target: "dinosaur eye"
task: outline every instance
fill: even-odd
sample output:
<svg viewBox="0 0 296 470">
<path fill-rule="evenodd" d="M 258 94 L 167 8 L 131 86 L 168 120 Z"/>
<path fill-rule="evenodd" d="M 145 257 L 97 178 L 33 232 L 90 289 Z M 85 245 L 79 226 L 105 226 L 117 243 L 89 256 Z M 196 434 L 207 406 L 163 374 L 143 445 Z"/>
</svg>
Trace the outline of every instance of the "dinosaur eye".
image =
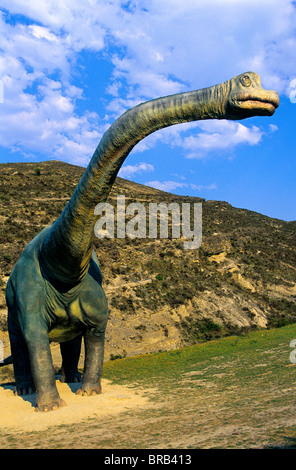
<svg viewBox="0 0 296 470">
<path fill-rule="evenodd" d="M 245 86 L 247 86 L 247 87 L 251 85 L 251 81 L 249 76 L 248 75 L 244 75 L 241 79 L 241 83 Z"/>
</svg>

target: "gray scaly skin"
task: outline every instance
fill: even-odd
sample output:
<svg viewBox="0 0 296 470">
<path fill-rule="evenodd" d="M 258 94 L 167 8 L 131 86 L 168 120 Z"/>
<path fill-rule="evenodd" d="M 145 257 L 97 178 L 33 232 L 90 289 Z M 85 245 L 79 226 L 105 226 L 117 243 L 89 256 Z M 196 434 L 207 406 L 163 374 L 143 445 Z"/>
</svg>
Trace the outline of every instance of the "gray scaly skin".
<svg viewBox="0 0 296 470">
<path fill-rule="evenodd" d="M 63 343 L 62 351 L 65 375 L 76 372 L 82 334 L 85 342 L 85 360 L 83 380 L 79 393 L 90 395 L 100 393 L 104 350 L 104 339 L 108 313 L 107 301 L 101 285 L 102 280 L 97 258 L 93 250 L 94 226 L 97 220 L 93 210 L 99 202 L 105 202 L 120 168 L 133 147 L 142 139 L 159 129 L 179 123 L 208 119 L 222 119 L 239 120 L 255 116 L 271 116 L 280 103 L 276 92 L 262 89 L 259 76 L 253 72 L 248 72 L 218 85 L 196 91 L 178 94 L 153 100 L 139 105 L 125 112 L 105 133 L 71 199 L 57 220 L 38 234 L 27 246 L 13 269 L 7 287 L 8 322 L 17 393 L 22 394 L 28 393 L 37 388 L 36 408 L 41 411 L 52 410 L 65 405 L 57 390 L 49 343 L 53 341 Z"/>
</svg>

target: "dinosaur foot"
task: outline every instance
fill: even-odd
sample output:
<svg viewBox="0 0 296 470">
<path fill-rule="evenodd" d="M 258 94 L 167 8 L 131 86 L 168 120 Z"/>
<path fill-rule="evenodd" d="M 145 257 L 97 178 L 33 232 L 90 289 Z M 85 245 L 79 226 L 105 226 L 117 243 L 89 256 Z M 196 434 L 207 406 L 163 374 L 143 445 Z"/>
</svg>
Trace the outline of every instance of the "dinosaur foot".
<svg viewBox="0 0 296 470">
<path fill-rule="evenodd" d="M 76 395 L 80 395 L 85 396 L 85 395 L 90 396 L 96 395 L 102 393 L 101 384 L 91 385 L 85 385 L 87 384 L 84 385 L 76 391 Z"/>
<path fill-rule="evenodd" d="M 66 373 L 63 370 L 60 379 L 61 382 L 64 383 L 80 383 L 81 381 L 81 375 L 79 371 L 75 370 L 74 371 L 70 371 Z"/>
<path fill-rule="evenodd" d="M 37 412 L 41 411 L 42 412 L 46 412 L 56 410 L 61 407 L 65 407 L 67 405 L 66 404 L 63 399 L 59 398 L 58 398 L 50 402 L 40 404 L 37 400 L 35 407 L 35 411 Z"/>
<path fill-rule="evenodd" d="M 14 392 L 13 392 L 15 396 L 29 395 L 35 393 L 36 391 L 36 389 L 34 385 L 25 385 L 23 386 L 17 386 L 14 388 Z"/>
</svg>

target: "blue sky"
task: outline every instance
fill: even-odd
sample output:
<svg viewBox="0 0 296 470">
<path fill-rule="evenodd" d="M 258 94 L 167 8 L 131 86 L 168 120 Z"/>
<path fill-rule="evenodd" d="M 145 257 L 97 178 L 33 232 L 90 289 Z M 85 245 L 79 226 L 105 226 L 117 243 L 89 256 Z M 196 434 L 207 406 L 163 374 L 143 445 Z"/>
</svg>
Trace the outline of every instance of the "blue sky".
<svg viewBox="0 0 296 470">
<path fill-rule="evenodd" d="M 264 88 L 278 90 L 281 103 L 273 117 L 261 117 L 240 121 L 206 121 L 175 126 L 156 132 L 137 145 L 127 159 L 120 173 L 122 177 L 174 193 L 227 201 L 237 207 L 253 210 L 272 217 L 288 220 L 296 220 L 295 158 L 296 140 L 296 48 L 296 2 L 289 0 L 208 0 L 84 0 L 0 0 L 0 78 L 4 96 L 0 108 L 0 162 L 37 162 L 56 159 L 86 167 L 102 135 L 115 119 L 127 109 L 146 100 L 214 85 L 246 71 L 253 70 L 259 74 Z"/>
</svg>

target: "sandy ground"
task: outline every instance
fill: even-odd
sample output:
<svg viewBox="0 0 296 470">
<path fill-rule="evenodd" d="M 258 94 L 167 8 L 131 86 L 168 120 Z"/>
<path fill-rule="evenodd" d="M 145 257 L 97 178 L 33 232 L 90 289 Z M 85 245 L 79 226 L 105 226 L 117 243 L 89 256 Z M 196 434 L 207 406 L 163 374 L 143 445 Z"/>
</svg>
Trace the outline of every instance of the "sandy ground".
<svg viewBox="0 0 296 470">
<path fill-rule="evenodd" d="M 41 431 L 51 426 L 68 425 L 89 420 L 98 416 L 103 417 L 108 416 L 117 415 L 128 410 L 139 409 L 143 407 L 147 408 L 148 400 L 146 393 L 142 390 L 138 389 L 125 387 L 113 384 L 105 379 L 102 379 L 102 394 L 94 396 L 85 396 L 75 395 L 76 390 L 81 387 L 81 384 L 69 384 L 61 383 L 58 379 L 56 382 L 60 396 L 65 401 L 67 406 L 54 411 L 46 412 L 36 412 L 35 408 L 36 394 L 21 396 L 15 396 L 13 392 L 14 385 L 0 383 L 0 430 L 3 434 L 6 432 L 21 433 L 25 431 Z M 51 344 L 51 351 L 55 368 L 61 367 L 61 358 L 60 349 L 58 344 Z M 7 357 L 10 353 L 8 333 L 0 331 L 0 339 L 4 347 L 4 357 Z M 79 367 L 83 367 L 84 361 L 84 348 L 82 348 L 82 352 L 79 363 Z"/>
<path fill-rule="evenodd" d="M 57 387 L 61 397 L 66 402 L 67 406 L 54 411 L 46 412 L 36 412 L 34 407 L 36 396 L 35 394 L 24 396 L 14 396 L 13 391 L 14 385 L 0 385 L 0 428 L 2 433 L 8 432 L 21 433 L 25 431 L 38 431 L 43 430 L 51 426 L 68 425 L 94 418 L 98 416 L 115 415 L 131 409 L 141 408 L 143 406 L 147 406 L 148 399 L 141 394 L 141 391 L 112 384 L 106 380 L 102 380 L 102 386 L 103 394 L 94 396 L 83 396 L 75 395 L 75 391 L 79 388 L 79 384 L 65 384 L 57 380 Z"/>
</svg>

